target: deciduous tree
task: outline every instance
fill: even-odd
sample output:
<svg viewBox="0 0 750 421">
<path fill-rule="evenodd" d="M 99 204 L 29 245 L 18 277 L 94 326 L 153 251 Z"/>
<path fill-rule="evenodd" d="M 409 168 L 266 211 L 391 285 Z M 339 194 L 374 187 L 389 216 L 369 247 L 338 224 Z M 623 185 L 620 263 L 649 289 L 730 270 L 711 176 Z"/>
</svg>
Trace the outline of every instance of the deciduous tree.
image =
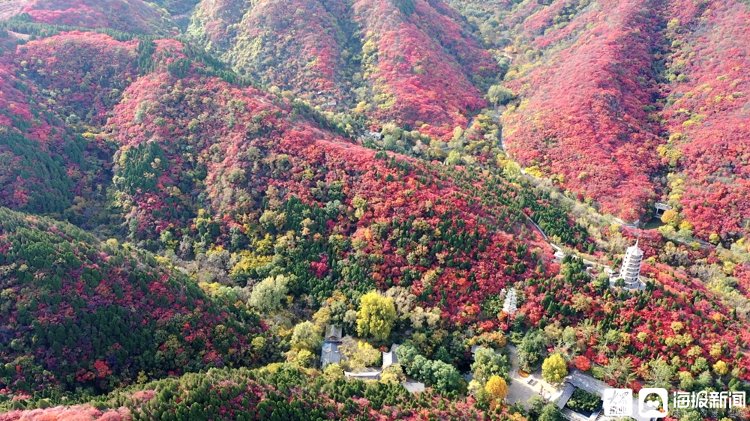
<svg viewBox="0 0 750 421">
<path fill-rule="evenodd" d="M 568 374 L 567 364 L 561 354 L 555 353 L 545 359 L 542 365 L 542 375 L 544 379 L 553 384 L 559 384 Z"/>
<path fill-rule="evenodd" d="M 375 291 L 363 295 L 360 299 L 360 307 L 357 316 L 357 330 L 359 335 L 375 338 L 377 340 L 384 340 L 388 338 L 397 316 L 395 306 L 392 298 L 386 297 Z"/>
</svg>

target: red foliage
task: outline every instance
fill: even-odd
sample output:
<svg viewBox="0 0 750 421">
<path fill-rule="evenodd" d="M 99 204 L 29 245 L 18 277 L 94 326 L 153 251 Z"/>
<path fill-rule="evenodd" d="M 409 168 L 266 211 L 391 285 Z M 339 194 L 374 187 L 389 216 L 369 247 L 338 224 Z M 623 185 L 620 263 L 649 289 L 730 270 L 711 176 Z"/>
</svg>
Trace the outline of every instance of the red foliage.
<svg viewBox="0 0 750 421">
<path fill-rule="evenodd" d="M 414 0 L 415 11 L 408 15 L 400 11 L 392 1 L 357 1 L 354 5 L 355 17 L 376 44 L 376 68 L 370 76 L 375 93 L 386 96 L 374 114 L 382 120 L 395 120 L 401 125 L 414 127 L 427 134 L 444 138 L 449 137 L 456 126 L 466 126 L 469 112 L 487 106 L 481 93 L 471 82 L 471 76 L 487 76 L 497 71 L 496 65 L 487 52 L 482 50 L 457 22 L 454 12 L 441 2 L 430 2 L 423 0 Z"/>
<path fill-rule="evenodd" d="M 329 270 L 328 262 L 328 258 L 326 254 L 320 256 L 320 260 L 316 262 L 311 262 L 310 266 L 312 271 L 315 275 L 315 276 L 319 278 L 323 278 L 327 274 Z"/>
<path fill-rule="evenodd" d="M 27 13 L 34 21 L 52 24 L 75 26 L 89 28 L 106 28 L 139 33 L 167 32 L 166 17 L 155 7 L 141 0 L 31 0 L 22 8 L 22 13 Z"/>
<path fill-rule="evenodd" d="M 750 299 L 750 264 L 746 263 L 735 267 L 734 275 L 738 281 L 738 290 Z"/>
<path fill-rule="evenodd" d="M 341 56 L 342 49 L 346 40 L 341 38 L 337 20 L 344 17 L 341 9 L 343 5 L 338 2 L 328 2 L 304 0 L 295 0 L 284 2 L 261 2 L 250 10 L 249 16 L 243 19 L 242 36 L 258 39 L 274 39 L 273 43 L 265 43 L 264 48 L 273 49 L 273 55 L 290 58 L 282 65 L 275 64 L 268 68 L 264 68 L 264 82 L 281 87 L 303 92 L 305 98 L 319 104 L 346 99 L 345 89 L 341 82 L 345 65 Z M 225 29 L 217 28 L 219 34 Z M 214 41 L 223 42 L 215 36 Z M 240 44 L 240 48 L 246 45 Z"/>
<path fill-rule="evenodd" d="M 747 99 L 750 94 L 750 77 L 746 69 L 750 66 L 750 8 L 741 2 L 729 0 L 725 1 L 710 1 L 702 9 L 693 8 L 683 9 L 683 2 L 673 2 L 671 11 L 682 19 L 675 35 L 680 44 L 670 58 L 672 66 L 678 74 L 676 82 L 670 85 L 670 104 L 665 111 L 670 131 L 676 135 L 675 146 L 683 153 L 678 168 L 685 181 L 685 191 L 680 200 L 684 216 L 695 226 L 695 233 L 704 238 L 715 232 L 726 239 L 747 234 L 750 217 L 750 155 L 750 128 Z"/>
<path fill-rule="evenodd" d="M 28 410 L 15 410 L 0 414 L 0 421 L 46 420 L 67 421 L 126 421 L 132 419 L 130 412 L 127 408 L 101 410 L 88 405 L 77 405 L 67 407 L 59 406 L 51 408 Z"/>
<path fill-rule="evenodd" d="M 34 81 L 40 90 L 62 92 L 66 94 L 55 97 L 54 107 L 59 107 L 53 111 L 63 116 L 76 115 L 90 123 L 101 124 L 105 122 L 106 114 L 119 100 L 119 93 L 138 75 L 135 63 L 136 56 L 135 49 L 139 41 L 119 42 L 107 35 L 90 32 L 69 32 L 32 42 L 19 46 L 15 56 L 15 64 Z"/>
<path fill-rule="evenodd" d="M 27 42 L 17 46 L 11 42 L 0 59 L 0 122 L 3 140 L 0 149 L 4 164 L 0 170 L 0 203 L 18 209 L 47 212 L 59 212 L 68 207 L 75 196 L 87 199 L 92 195 L 97 183 L 105 184 L 106 173 L 100 170 L 108 165 L 107 147 L 96 142 L 78 141 L 76 132 L 85 124 L 103 124 L 107 114 L 119 99 L 119 94 L 136 75 L 135 48 L 137 41 L 119 42 L 106 35 L 81 32 L 69 32 L 46 38 Z M 6 138 L 16 138 L 7 143 Z"/>
<path fill-rule="evenodd" d="M 578 356 L 573 359 L 573 364 L 577 369 L 585 372 L 590 370 L 591 368 L 591 361 L 586 357 L 582 355 Z"/>
<path fill-rule="evenodd" d="M 255 357 L 249 343 L 253 336 L 264 329 L 238 310 L 210 300 L 198 287 L 176 273 L 158 266 L 149 255 L 101 246 L 91 236 L 66 224 L 0 209 L 0 250 L 8 250 L 0 256 L 0 263 L 12 261 L 25 269 L 6 273 L 3 277 L 10 282 L 6 292 L 15 299 L 4 311 L 4 334 L 26 346 L 12 349 L 4 348 L 0 354 L 3 360 L 20 362 L 15 374 L 5 373 L 0 374 L 0 388 L 28 388 L 32 390 L 70 387 L 73 377 L 79 382 L 106 390 L 109 384 L 130 380 L 141 370 L 157 373 L 169 370 L 179 373 L 200 361 L 203 353 L 213 353 L 215 358 L 200 365 L 221 366 L 252 363 Z M 129 356 L 161 354 L 159 366 L 147 367 Z M 48 260 L 56 262 L 54 279 L 47 275 Z M 36 335 L 35 342 L 25 341 L 30 335 Z M 34 278 L 47 279 L 44 283 L 35 282 Z"/>
<path fill-rule="evenodd" d="M 568 189 L 599 202 L 603 211 L 631 220 L 638 219 L 647 201 L 654 198 L 656 187 L 650 178 L 659 165 L 655 150 L 659 140 L 644 108 L 650 102 L 656 88 L 650 78 L 652 58 L 651 51 L 656 41 L 655 28 L 657 23 L 651 9 L 654 3 L 647 0 L 603 1 L 601 7 L 588 9 L 575 17 L 573 24 L 588 27 L 569 42 L 566 38 L 535 68 L 509 85 L 527 99 L 522 106 L 504 118 L 510 153 L 526 165 L 538 165 L 543 173 L 563 176 L 562 184 Z"/>
<path fill-rule="evenodd" d="M 322 208 L 330 204 L 317 196 L 320 187 L 333 183 L 341 186 L 341 202 L 349 211 L 329 220 L 325 226 L 326 234 L 342 234 L 360 242 L 362 252 L 374 256 L 369 275 L 381 289 L 399 284 L 407 273 L 424 273 L 433 268 L 442 268 L 426 286 L 424 279 L 411 281 L 413 291 L 437 302 L 442 299 L 445 312 L 459 322 L 472 322 L 478 318 L 477 312 L 466 312 L 467 306 L 481 304 L 484 298 L 523 276 L 544 276 L 531 272 L 536 266 L 528 253 L 519 256 L 515 248 L 519 241 L 535 244 L 535 238 L 514 231 L 502 206 L 485 207 L 480 200 L 416 160 L 395 156 L 407 169 L 401 170 L 388 159 L 376 158 L 375 151 L 364 148 L 323 130 L 306 120 L 294 118 L 289 107 L 252 88 L 240 89 L 214 78 L 194 77 L 176 80 L 165 73 L 154 73 L 140 79 L 129 87 L 110 122 L 113 137 L 124 147 L 121 153 L 129 154 L 155 143 L 164 155 L 151 177 L 156 181 L 152 186 L 135 188 L 126 197 L 136 205 L 128 217 L 137 222 L 139 235 L 152 235 L 170 227 L 185 227 L 196 215 L 197 194 L 205 197 L 210 206 L 209 213 L 222 215 L 222 231 L 231 226 L 242 227 L 239 221 L 257 213 L 265 191 L 283 192 L 277 200 L 294 197 L 309 205 Z M 422 261 L 415 256 L 429 256 L 428 247 L 411 241 L 404 245 L 390 232 L 376 232 L 376 224 L 404 223 L 419 227 L 422 236 L 436 236 L 446 250 L 432 259 Z M 471 236 L 484 246 L 468 249 L 444 244 L 447 236 Z M 325 259 L 314 258 L 309 267 L 316 277 L 324 276 L 330 267 Z M 355 197 L 366 200 L 366 209 L 360 217 L 353 218 Z M 206 165 L 205 179 L 198 183 L 191 176 L 196 165 Z M 137 115 L 144 103 L 150 105 L 149 112 Z M 452 258 L 454 265 L 444 265 L 439 259 Z M 175 185 L 187 194 L 173 195 Z"/>
<path fill-rule="evenodd" d="M 608 328 L 626 335 L 623 340 L 601 348 L 605 332 L 597 332 L 585 339 L 583 356 L 573 360 L 573 365 L 583 370 L 587 360 L 602 365 L 606 365 L 611 357 L 625 355 L 632 359 L 634 369 L 654 359 L 679 356 L 685 364 L 692 365 L 698 357 L 705 357 L 711 365 L 719 359 L 709 353 L 713 344 L 723 344 L 725 351 L 724 355 L 742 355 L 731 364 L 740 368 L 739 378 L 750 379 L 750 371 L 745 368 L 749 357 L 746 350 L 750 344 L 750 338 L 743 320 L 735 320 L 726 316 L 731 313 L 729 308 L 699 280 L 691 277 L 666 265 L 643 264 L 642 275 L 655 280 L 655 287 L 643 293 L 644 297 L 633 295 L 603 294 L 586 281 L 579 283 L 567 282 L 561 277 L 549 281 L 528 283 L 523 290 L 524 301 L 518 311 L 524 314 L 532 325 L 536 325 L 544 319 L 545 324 L 558 322 L 565 326 L 575 326 L 587 319 L 595 323 L 606 323 Z M 584 294 L 589 301 L 588 309 L 579 313 L 570 308 L 575 294 Z M 674 321 L 683 324 L 679 335 L 690 335 L 690 344 L 686 346 L 679 340 L 674 340 L 678 334 L 673 328 Z M 698 355 L 687 353 L 693 346 L 697 346 Z M 642 379 L 647 373 L 637 373 Z"/>
<path fill-rule="evenodd" d="M 258 78 L 264 84 L 291 91 L 312 103 L 335 109 L 352 109 L 360 99 L 374 106 L 367 114 L 378 123 L 393 121 L 439 137 L 449 137 L 456 126 L 466 126 L 470 114 L 486 105 L 481 92 L 473 85 L 475 80 L 495 76 L 497 67 L 493 59 L 461 24 L 461 17 L 442 1 L 414 0 L 414 11 L 403 11 L 391 0 L 346 2 L 341 0 L 295 0 L 284 2 L 258 2 L 247 10 L 244 2 L 233 0 L 201 3 L 198 16 L 207 45 L 222 53 L 244 73 Z M 357 99 L 354 91 L 358 88 L 371 88 L 367 97 Z M 361 72 L 364 77 L 364 82 L 354 76 Z"/>
<path fill-rule="evenodd" d="M 100 360 L 96 360 L 93 365 L 94 368 L 96 372 L 96 376 L 99 378 L 104 378 L 112 374 L 112 370 L 109 367 L 105 361 Z"/>
</svg>

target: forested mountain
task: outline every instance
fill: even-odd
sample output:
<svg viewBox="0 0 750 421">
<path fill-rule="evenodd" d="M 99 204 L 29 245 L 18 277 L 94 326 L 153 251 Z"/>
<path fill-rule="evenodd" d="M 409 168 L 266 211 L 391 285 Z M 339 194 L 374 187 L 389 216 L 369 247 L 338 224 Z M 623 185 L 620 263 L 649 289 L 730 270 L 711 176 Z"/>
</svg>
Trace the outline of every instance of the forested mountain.
<svg viewBox="0 0 750 421">
<path fill-rule="evenodd" d="M 681 222 L 698 236 L 727 244 L 747 234 L 750 212 L 739 198 L 747 185 L 746 135 L 748 79 L 741 70 L 747 57 L 747 4 L 740 1 L 557 1 L 488 2 L 453 1 L 485 38 L 514 62 L 503 83 L 520 97 L 503 116 L 505 142 L 511 155 L 535 172 L 554 179 L 581 199 L 600 203 L 601 209 L 630 221 L 645 217 L 653 201 L 669 202 L 680 214 L 671 223 L 677 229 Z"/>
<path fill-rule="evenodd" d="M 236 307 L 229 300 L 220 302 L 209 297 L 192 281 L 178 271 L 161 268 L 154 256 L 120 245 L 114 239 L 102 244 L 91 235 L 69 225 L 41 217 L 31 216 L 0 208 L 0 264 L 3 284 L 2 297 L 3 320 L 0 326 L 3 365 L 0 374 L 0 385 L 14 392 L 39 392 L 49 397 L 83 387 L 103 391 L 135 381 L 139 377 L 159 377 L 167 374 L 199 370 L 205 367 L 248 365 L 262 360 L 262 349 L 252 348 L 251 341 L 265 330 L 257 317 Z"/>
<path fill-rule="evenodd" d="M 658 169 L 659 161 L 655 152 L 659 142 L 659 128 L 649 117 L 649 109 L 657 93 L 652 52 L 659 47 L 659 15 L 654 13 L 657 5 L 642 1 L 605 1 L 595 5 L 576 1 L 562 8 L 551 6 L 539 11 L 523 11 L 529 14 L 521 24 L 528 33 L 525 56 L 530 59 L 509 78 L 508 86 L 522 97 L 521 102 L 503 117 L 510 153 L 521 161 L 552 177 L 558 177 L 562 184 L 579 194 L 582 199 L 593 199 L 599 202 L 604 210 L 630 220 L 638 220 L 646 205 L 655 198 L 659 187 L 652 179 Z"/>
<path fill-rule="evenodd" d="M 486 81 L 498 77 L 497 64 L 469 32 L 458 14 L 440 1 L 409 0 L 387 1 L 258 1 L 249 6 L 243 0 L 202 1 L 198 6 L 189 32 L 226 60 L 240 73 L 255 78 L 265 86 L 290 92 L 326 109 L 350 112 L 369 117 L 374 124 L 390 122 L 441 138 L 450 137 L 455 127 L 465 127 L 471 115 L 486 104 L 480 90 Z"/>
<path fill-rule="evenodd" d="M 166 33 L 171 29 L 172 25 L 169 15 L 151 3 L 141 0 L 81 0 L 77 1 L 55 0 L 38 0 L 26 1 L 10 0 L 8 5 L 15 5 L 16 13 L 25 14 L 34 22 L 73 26 L 97 29 L 111 29 L 129 32 L 148 34 L 153 33 Z"/>
<path fill-rule="evenodd" d="M 748 233 L 749 205 L 745 198 L 750 190 L 750 102 L 750 81 L 745 70 L 750 61 L 750 47 L 746 41 L 750 28 L 750 13 L 746 3 L 735 1 L 699 3 L 692 7 L 686 7 L 678 2 L 670 2 L 669 9 L 673 14 L 667 25 L 667 38 L 673 47 L 666 59 L 666 72 L 669 83 L 664 117 L 669 133 L 668 143 L 658 152 L 669 160 L 671 176 L 669 180 L 670 202 L 681 209 L 683 218 L 695 227 L 695 232 L 704 238 L 739 238 Z"/>
<path fill-rule="evenodd" d="M 744 195 L 748 187 L 748 77 L 750 7 L 741 1 L 681 0 L 257 0 L 13 0 L 0 3 L 0 421 L 30 418 L 119 419 L 433 419 L 557 419 L 557 407 L 539 402 L 512 406 L 505 399 L 519 367 L 556 386 L 549 365 L 565 373 L 574 368 L 617 387 L 661 386 L 689 390 L 750 390 L 750 208 Z M 624 250 L 637 240 L 645 253 L 639 289 L 627 289 L 617 280 Z M 342 327 L 341 361 L 322 368 L 321 344 L 331 325 Z M 395 342 L 399 361 L 368 383 L 345 378 L 343 373 L 377 369 Z M 742 418 L 745 412 L 679 412 L 686 419 Z M 413 395 L 400 384 L 408 379 L 428 388 Z M 655 201 L 670 208 L 655 218 Z"/>
</svg>

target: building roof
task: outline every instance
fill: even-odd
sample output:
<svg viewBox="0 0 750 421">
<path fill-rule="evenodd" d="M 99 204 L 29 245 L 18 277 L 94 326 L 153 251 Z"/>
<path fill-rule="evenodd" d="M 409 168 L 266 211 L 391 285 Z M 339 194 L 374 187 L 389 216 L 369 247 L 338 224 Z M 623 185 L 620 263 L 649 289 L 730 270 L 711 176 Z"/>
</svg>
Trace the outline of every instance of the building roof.
<svg viewBox="0 0 750 421">
<path fill-rule="evenodd" d="M 608 384 L 583 373 L 575 369 L 566 379 L 566 382 L 575 387 L 600 396 L 602 395 L 604 390 L 610 388 Z"/>
<path fill-rule="evenodd" d="M 642 257 L 644 253 L 643 252 L 638 246 L 639 242 L 639 238 L 634 245 L 627 248 L 627 252 L 625 252 L 629 255 Z"/>
<path fill-rule="evenodd" d="M 394 364 L 398 363 L 398 359 L 396 354 L 394 353 L 396 352 L 384 352 L 382 356 L 382 361 L 383 359 L 382 366 L 384 368 L 386 368 Z"/>
<path fill-rule="evenodd" d="M 421 382 L 411 381 L 412 380 L 407 380 L 402 384 L 405 389 L 409 392 L 412 393 L 417 393 L 424 392 L 425 388 L 425 384 Z"/>
<path fill-rule="evenodd" d="M 341 359 L 341 354 L 338 347 L 338 343 L 325 341 L 323 345 L 321 351 L 321 363 L 322 367 L 326 367 L 329 364 L 340 363 Z"/>
<path fill-rule="evenodd" d="M 342 339 L 342 328 L 338 326 L 334 325 L 328 325 L 326 329 L 325 340 L 331 342 L 340 342 Z"/>
<path fill-rule="evenodd" d="M 560 409 L 564 408 L 568 401 L 572 396 L 577 387 L 570 383 L 566 383 L 563 391 L 557 401 L 557 405 Z"/>
<path fill-rule="evenodd" d="M 345 371 L 344 373 L 347 378 L 362 379 L 367 380 L 369 379 L 376 380 L 380 378 L 381 371 L 371 370 L 372 371 L 354 372 L 349 372 Z"/>
</svg>

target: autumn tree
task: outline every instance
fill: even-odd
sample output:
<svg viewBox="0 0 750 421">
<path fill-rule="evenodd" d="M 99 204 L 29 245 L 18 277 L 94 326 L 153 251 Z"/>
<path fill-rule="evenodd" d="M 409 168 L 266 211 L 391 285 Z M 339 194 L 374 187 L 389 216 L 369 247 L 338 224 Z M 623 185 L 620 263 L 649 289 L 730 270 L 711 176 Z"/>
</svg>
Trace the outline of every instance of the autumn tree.
<svg viewBox="0 0 750 421">
<path fill-rule="evenodd" d="M 500 376 L 507 378 L 509 370 L 509 364 L 508 359 L 504 354 L 498 353 L 491 349 L 483 347 L 479 347 L 474 356 L 474 361 L 471 366 L 474 377 L 474 379 L 480 382 L 487 382 L 492 377 Z"/>
<path fill-rule="evenodd" d="M 513 92 L 509 89 L 503 86 L 499 85 L 494 85 L 489 88 L 487 96 L 488 100 L 496 107 L 499 105 L 505 105 L 512 100 L 515 96 Z"/>
<path fill-rule="evenodd" d="M 380 382 L 387 384 L 400 384 L 407 379 L 400 364 L 394 364 L 384 369 L 381 375 Z"/>
<path fill-rule="evenodd" d="M 485 391 L 489 396 L 491 400 L 495 402 L 504 400 L 507 395 L 508 391 L 508 386 L 505 380 L 499 376 L 495 375 L 490 377 L 484 387 Z"/>
<path fill-rule="evenodd" d="M 248 304 L 262 313 L 268 313 L 279 308 L 288 291 L 288 278 L 283 275 L 278 275 L 275 277 L 269 277 L 260 282 L 253 289 Z"/>
<path fill-rule="evenodd" d="M 322 335 L 319 328 L 316 325 L 309 321 L 304 321 L 304 322 L 297 324 L 294 328 L 291 340 L 291 346 L 296 349 L 300 350 L 304 349 L 312 351 L 320 347 L 322 340 Z"/>
<path fill-rule="evenodd" d="M 725 375 L 729 372 L 729 368 L 726 362 L 719 360 L 713 365 L 713 369 L 715 373 L 721 376 Z"/>
<path fill-rule="evenodd" d="M 669 225 L 676 225 L 678 221 L 679 215 L 676 210 L 668 209 L 662 214 L 661 219 L 662 222 Z"/>
<path fill-rule="evenodd" d="M 380 365 L 381 361 L 381 352 L 368 343 L 364 341 L 355 340 L 351 338 L 345 338 L 344 342 L 339 347 L 341 353 L 344 358 L 342 365 L 345 369 L 354 370 Z"/>
<path fill-rule="evenodd" d="M 532 371 L 538 367 L 546 352 L 546 340 L 542 332 L 538 331 L 534 331 L 526 334 L 518 347 L 518 355 L 521 368 L 527 371 Z"/>
<path fill-rule="evenodd" d="M 675 375 L 675 369 L 666 362 L 663 358 L 659 358 L 650 362 L 649 365 L 650 370 L 649 377 L 654 387 L 669 388 Z"/>
<path fill-rule="evenodd" d="M 574 358 L 573 362 L 575 366 L 578 370 L 584 371 L 589 371 L 591 368 L 591 361 L 586 357 L 581 355 Z"/>
<path fill-rule="evenodd" d="M 397 315 L 393 299 L 382 295 L 375 291 L 363 295 L 360 299 L 360 308 L 357 314 L 357 330 L 359 335 L 372 337 L 381 341 L 387 339 L 395 322 Z"/>
<path fill-rule="evenodd" d="M 544 379 L 553 384 L 559 384 L 568 374 L 567 364 L 561 354 L 555 353 L 545 359 L 542 365 L 542 375 Z"/>
</svg>

